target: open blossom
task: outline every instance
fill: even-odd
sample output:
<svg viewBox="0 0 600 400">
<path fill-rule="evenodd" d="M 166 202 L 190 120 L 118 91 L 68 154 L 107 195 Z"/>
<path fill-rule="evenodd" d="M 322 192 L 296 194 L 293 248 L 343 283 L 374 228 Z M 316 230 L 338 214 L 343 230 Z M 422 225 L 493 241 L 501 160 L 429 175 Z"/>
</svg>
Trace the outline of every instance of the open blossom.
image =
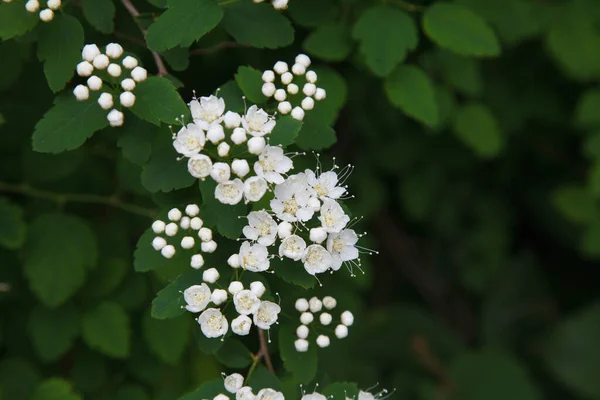
<svg viewBox="0 0 600 400">
<path fill-rule="evenodd" d="M 268 188 L 268 185 L 265 179 L 260 177 L 254 176 L 247 179 L 244 183 L 244 195 L 247 201 L 256 202 L 260 200 L 265 194 Z"/>
<path fill-rule="evenodd" d="M 261 272 L 269 269 L 270 265 L 267 248 L 264 245 L 258 244 L 253 245 L 248 242 L 245 242 L 241 245 L 239 254 L 242 267 L 252 272 Z"/>
<path fill-rule="evenodd" d="M 281 244 L 279 248 L 279 253 L 280 257 L 284 256 L 296 261 L 300 259 L 303 255 L 306 248 L 306 242 L 299 236 L 295 235 L 291 235 L 282 240 Z"/>
<path fill-rule="evenodd" d="M 323 246 L 314 244 L 307 248 L 302 258 L 303 264 L 304 262 L 304 267 L 309 274 L 313 275 L 324 272 L 331 268 L 333 264 L 333 257 Z"/>
<path fill-rule="evenodd" d="M 327 249 L 331 254 L 333 259 L 332 270 L 338 270 L 344 262 L 356 259 L 359 257 L 359 252 L 355 245 L 358 241 L 358 237 L 354 230 L 350 229 L 346 229 L 338 233 L 333 233 L 329 235 L 327 242 Z"/>
<path fill-rule="evenodd" d="M 228 322 L 219 309 L 213 308 L 209 308 L 202 313 L 198 318 L 198 322 L 204 335 L 209 338 L 215 338 L 223 336 L 227 333 L 228 329 Z"/>
<path fill-rule="evenodd" d="M 184 156 L 189 157 L 200 152 L 203 148 L 206 140 L 204 132 L 195 124 L 189 124 L 185 127 L 182 127 L 176 136 L 175 140 L 173 141 L 173 145 L 176 151 Z"/>
<path fill-rule="evenodd" d="M 198 100 L 196 99 L 190 102 L 189 107 L 194 121 L 198 126 L 204 130 L 208 130 L 212 124 L 217 124 L 221 122 L 225 109 L 225 104 L 224 100 L 213 95 L 206 97 L 202 97 Z"/>
<path fill-rule="evenodd" d="M 273 244 L 276 238 L 278 227 L 277 223 L 274 220 L 266 211 L 261 210 L 248 213 L 248 225 L 243 228 L 243 235 L 247 238 L 265 246 L 269 246 Z"/>
<path fill-rule="evenodd" d="M 184 292 L 184 299 L 187 304 L 185 307 L 188 311 L 196 313 L 204 310 L 210 301 L 211 297 L 211 292 L 209 287 L 204 282 L 200 285 L 194 285 L 188 288 Z"/>
<path fill-rule="evenodd" d="M 264 136 L 271 133 L 277 122 L 269 116 L 263 109 L 259 109 L 255 104 L 248 109 L 246 113 L 242 118 L 241 122 L 243 127 L 248 134 L 259 137 Z"/>
<path fill-rule="evenodd" d="M 338 175 L 333 171 L 327 171 L 317 176 L 312 170 L 306 170 L 305 172 L 308 184 L 310 188 L 316 196 L 323 200 L 328 198 L 334 200 L 338 199 L 345 194 L 346 190 L 344 187 L 338 186 Z"/>
<path fill-rule="evenodd" d="M 284 400 L 285 398 L 282 392 L 275 391 L 274 389 L 268 388 L 264 388 L 266 389 L 261 389 L 258 393 L 256 397 L 256 400 Z"/>
<path fill-rule="evenodd" d="M 252 320 L 246 315 L 240 315 L 231 321 L 231 325 L 232 331 L 236 334 L 241 336 L 245 336 L 249 334 L 252 324 Z"/>
<path fill-rule="evenodd" d="M 285 156 L 281 147 L 275 146 L 267 146 L 259 156 L 258 160 L 254 165 L 254 170 L 257 176 L 264 178 L 268 182 L 278 184 L 280 184 L 284 182 L 283 174 L 287 173 L 293 166 L 293 162 L 289 157 Z"/>
<path fill-rule="evenodd" d="M 322 223 L 322 227 L 328 232 L 339 232 L 346 226 L 350 219 L 345 213 L 340 205 L 336 201 L 330 200 L 325 200 L 321 208 L 319 219 Z"/>
<path fill-rule="evenodd" d="M 238 204 L 242 200 L 244 192 L 244 183 L 239 179 L 235 179 L 232 181 L 228 181 L 222 182 L 217 185 L 215 189 L 215 198 L 224 204 L 228 204 L 233 205 Z"/>
<path fill-rule="evenodd" d="M 289 222 L 302 221 L 307 221 L 312 218 L 314 211 L 310 206 L 309 202 L 310 198 L 310 194 L 307 189 L 306 179 L 303 173 L 288 178 L 285 182 L 276 186 L 274 191 L 275 197 L 270 203 L 272 209 L 281 220 Z"/>
<path fill-rule="evenodd" d="M 247 315 L 255 313 L 258 309 L 261 303 L 260 299 L 250 290 L 243 290 L 235 294 L 233 298 L 235 308 L 238 313 L 242 315 Z"/>
<path fill-rule="evenodd" d="M 262 301 L 257 311 L 254 313 L 253 318 L 254 324 L 261 329 L 266 330 L 270 329 L 270 326 L 276 322 L 277 322 L 278 316 L 281 310 L 281 307 L 275 303 L 268 301 Z"/>
<path fill-rule="evenodd" d="M 211 159 L 207 156 L 203 154 L 195 154 L 190 157 L 188 161 L 188 170 L 190 174 L 194 177 L 198 178 L 203 179 L 207 178 L 211 173 L 213 168 L 213 164 Z"/>
</svg>

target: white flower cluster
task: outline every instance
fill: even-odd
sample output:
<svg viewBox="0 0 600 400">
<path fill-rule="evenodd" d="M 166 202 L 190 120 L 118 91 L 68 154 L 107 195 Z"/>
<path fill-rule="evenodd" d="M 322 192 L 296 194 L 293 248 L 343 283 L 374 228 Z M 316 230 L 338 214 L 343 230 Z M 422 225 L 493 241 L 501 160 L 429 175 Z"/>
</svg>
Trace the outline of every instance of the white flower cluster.
<svg viewBox="0 0 600 400">
<path fill-rule="evenodd" d="M 54 12 L 60 8 L 62 4 L 62 0 L 42 0 L 47 5 L 43 8 L 42 8 L 39 0 L 28 0 L 25 4 L 25 8 L 28 12 L 33 13 L 37 13 L 39 10 L 39 19 L 44 22 L 49 22 L 53 20 L 54 16 Z M 14 0 L 2 0 L 2 2 L 6 3 L 10 3 Z M 40 12 L 40 7 L 42 9 Z"/>
<path fill-rule="evenodd" d="M 196 243 L 195 234 L 200 240 L 200 250 L 205 253 L 213 253 L 217 248 L 217 244 L 213 239 L 213 235 L 211 229 L 203 227 L 203 220 L 197 216 L 200 210 L 198 205 L 191 204 L 185 207 L 185 217 L 179 208 L 172 208 L 168 213 L 169 222 L 165 222 L 161 220 L 157 220 L 153 222 L 152 227 L 153 231 L 158 235 L 164 234 L 167 238 L 160 236 L 155 237 L 152 243 L 153 248 L 161 253 L 165 258 L 170 259 L 175 255 L 176 249 L 174 245 L 168 244 L 167 239 L 174 237 L 179 233 L 185 233 L 179 244 L 183 250 L 190 250 L 196 247 Z M 191 256 L 190 266 L 195 269 L 201 268 L 204 264 L 204 258 L 199 252 Z"/>
<path fill-rule="evenodd" d="M 310 332 L 308 325 L 314 321 L 314 314 L 321 312 L 319 319 L 320 324 L 324 326 L 329 326 L 333 321 L 332 315 L 326 311 L 331 311 L 336 307 L 337 303 L 336 299 L 330 296 L 326 296 L 321 300 L 315 296 L 308 300 L 304 298 L 299 298 L 295 303 L 295 307 L 297 311 L 301 312 L 300 320 L 301 324 L 296 331 L 298 338 L 294 343 L 295 347 L 298 352 L 306 352 L 309 347 L 308 337 Z M 354 322 L 354 315 L 349 311 L 343 311 L 340 317 L 341 323 L 337 325 L 334 331 L 335 335 L 339 340 L 348 337 L 348 329 Z M 330 346 L 330 338 L 326 335 L 322 334 L 317 336 L 315 344 L 322 348 Z M 327 310 L 322 312 L 323 307 Z"/>
<path fill-rule="evenodd" d="M 239 253 L 230 257 L 229 264 L 235 268 L 239 267 L 255 272 L 267 271 L 270 266 L 269 246 L 276 245 L 279 239 L 278 255 L 303 263 L 305 269 L 310 275 L 339 270 L 342 264 L 346 264 L 352 275 L 354 267 L 361 268 L 359 256 L 361 250 L 373 255 L 372 250 L 364 249 L 356 244 L 361 236 L 352 229 L 347 229 L 350 219 L 338 201 L 346 194 L 346 186 L 340 186 L 352 170 L 351 166 L 344 168 L 339 174 L 334 171 L 338 168 L 335 164 L 332 170 L 322 173 L 318 167 L 316 172 L 309 170 L 284 178 L 280 175 L 274 188 L 274 197 L 270 202 L 270 213 L 264 210 L 251 212 L 248 216 L 248 224 L 243 229 L 243 234 L 247 240 L 241 245 Z"/>
<path fill-rule="evenodd" d="M 235 373 L 228 376 L 223 374 L 224 380 L 224 384 L 226 391 L 236 396 L 236 400 L 285 400 L 283 393 L 270 388 L 261 389 L 257 394 L 254 394 L 250 386 L 243 386 L 244 382 L 244 377 L 237 373 Z M 215 400 L 229 400 L 228 396 L 224 394 L 219 394 L 212 399 Z"/>
<path fill-rule="evenodd" d="M 101 91 L 105 82 L 109 90 L 101 93 L 98 99 L 98 103 L 102 109 L 107 110 L 113 109 L 106 115 L 111 127 L 117 127 L 123 125 L 125 114 L 113 107 L 115 103 L 113 93 L 118 93 L 119 102 L 122 107 L 130 108 L 135 104 L 136 98 L 133 92 L 137 83 L 145 81 L 147 77 L 147 71 L 138 65 L 138 60 L 131 56 L 122 57 L 124 52 L 122 46 L 116 43 L 111 43 L 106 46 L 105 53 L 102 53 L 96 44 L 85 45 L 82 52 L 82 61 L 77 65 L 76 70 L 79 76 L 88 78 L 87 85 L 77 85 L 73 92 L 78 101 L 84 101 L 89 99 L 91 91 Z M 123 77 L 124 73 L 129 76 Z M 124 72 L 121 64 L 125 68 Z"/>
<path fill-rule="evenodd" d="M 228 332 L 229 326 L 228 321 L 219 308 L 206 308 L 211 301 L 216 307 L 233 301 L 235 309 L 239 315 L 231 321 L 231 329 L 233 333 L 242 336 L 248 335 L 253 324 L 264 330 L 269 330 L 272 324 L 276 323 L 281 309 L 278 304 L 268 301 L 260 300 L 266 290 L 263 283 L 259 281 L 252 282 L 249 289 L 245 289 L 242 282 L 234 281 L 230 283 L 227 292 L 223 289 L 211 289 L 207 283 L 214 284 L 220 277 L 217 270 L 213 268 L 204 272 L 203 277 L 204 283 L 192 286 L 184 291 L 184 299 L 187 304 L 184 308 L 193 313 L 202 312 L 197 320 L 204 335 L 209 338 L 223 337 Z M 232 298 L 228 301 L 228 291 Z"/>
<path fill-rule="evenodd" d="M 315 105 L 315 100 L 319 101 L 325 99 L 326 95 L 325 89 L 316 87 L 318 77 L 315 71 L 306 69 L 312 64 L 310 58 L 304 54 L 300 54 L 295 58 L 295 62 L 290 71 L 287 63 L 283 61 L 276 62 L 272 70 L 265 70 L 262 76 L 263 81 L 262 92 L 266 97 L 272 97 L 279 103 L 277 108 L 280 113 L 284 115 L 291 114 L 294 119 L 302 121 L 304 118 L 305 112 L 313 109 Z M 276 73 L 278 76 L 283 88 L 276 87 Z M 296 77 L 299 81 L 293 82 Z M 302 85 L 302 91 L 299 90 Z"/>
<path fill-rule="evenodd" d="M 289 0 L 272 0 L 272 4 L 275 9 L 279 10 L 283 10 L 287 9 Z M 264 0 L 253 0 L 254 3 L 260 3 L 264 2 Z"/>
</svg>

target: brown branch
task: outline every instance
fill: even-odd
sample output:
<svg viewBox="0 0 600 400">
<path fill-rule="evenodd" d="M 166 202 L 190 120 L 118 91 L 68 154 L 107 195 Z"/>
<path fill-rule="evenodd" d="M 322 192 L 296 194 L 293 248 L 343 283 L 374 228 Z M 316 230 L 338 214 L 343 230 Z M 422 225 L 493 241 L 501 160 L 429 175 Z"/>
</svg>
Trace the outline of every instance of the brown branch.
<svg viewBox="0 0 600 400">
<path fill-rule="evenodd" d="M 141 14 L 140 13 L 130 0 L 121 0 L 122 4 L 123 4 L 138 26 L 144 37 L 146 38 L 147 30 L 142 28 L 137 19 L 138 19 Z M 164 76 L 168 74 L 168 71 L 164 62 L 162 58 L 158 52 L 152 51 L 153 58 L 157 67 L 158 72 L 157 73 L 158 76 Z"/>
<path fill-rule="evenodd" d="M 268 349 L 267 343 L 265 337 L 263 329 L 258 329 L 258 333 L 260 345 L 260 349 L 256 355 L 256 357 L 259 361 L 262 358 L 264 358 L 267 368 L 271 373 L 275 374 L 275 370 L 274 370 Z"/>
<path fill-rule="evenodd" d="M 412 340 L 411 349 L 422 366 L 438 379 L 440 390 L 448 395 L 454 389 L 454 385 L 450 377 L 446 368 L 436 355 L 433 353 L 428 341 L 423 335 L 415 335 Z"/>
<path fill-rule="evenodd" d="M 189 55 L 208 55 L 216 53 L 224 49 L 242 47 L 247 47 L 242 45 L 241 45 L 236 42 L 230 41 L 225 41 L 227 42 L 222 42 L 210 47 L 191 50 Z"/>
</svg>

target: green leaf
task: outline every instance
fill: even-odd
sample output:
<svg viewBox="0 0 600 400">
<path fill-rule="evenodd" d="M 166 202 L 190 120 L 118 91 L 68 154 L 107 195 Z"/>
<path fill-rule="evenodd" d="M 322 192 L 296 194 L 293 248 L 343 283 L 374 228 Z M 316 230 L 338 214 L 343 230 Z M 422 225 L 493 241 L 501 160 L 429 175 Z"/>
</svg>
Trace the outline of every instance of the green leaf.
<svg viewBox="0 0 600 400">
<path fill-rule="evenodd" d="M 349 27 L 343 24 L 328 24 L 317 28 L 307 37 L 303 43 L 303 48 L 310 54 L 326 61 L 342 61 L 346 59 L 352 50 L 352 42 Z"/>
<path fill-rule="evenodd" d="M 191 271 L 187 271 L 182 274 L 157 293 L 156 297 L 152 302 L 152 310 L 151 314 L 153 318 L 162 319 L 174 318 L 188 312 L 182 307 L 186 304 L 181 292 L 193 285 L 197 284 L 202 281 L 202 275 L 203 271 L 193 270 Z"/>
<path fill-rule="evenodd" d="M 316 375 L 318 362 L 316 344 L 311 342 L 307 352 L 298 352 L 295 348 L 294 342 L 297 338 L 293 327 L 285 325 L 280 327 L 279 336 L 279 344 L 280 354 L 283 361 L 285 369 L 291 373 L 297 382 L 305 384 L 313 380 Z"/>
<path fill-rule="evenodd" d="M 345 79 L 336 71 L 330 68 L 324 67 L 313 68 L 318 75 L 318 86 L 326 89 L 327 93 L 326 98 L 320 101 L 316 102 L 315 107 L 305 119 L 313 119 L 321 121 L 329 125 L 333 125 L 337 120 L 339 112 L 346 103 L 347 99 L 348 89 Z"/>
<path fill-rule="evenodd" d="M 106 34 L 111 34 L 114 29 L 114 20 L 116 8 L 112 0 L 82 0 L 82 6 L 84 15 L 91 25 L 99 31 Z"/>
<path fill-rule="evenodd" d="M 57 92 L 64 88 L 66 83 L 72 78 L 76 66 L 81 60 L 81 50 L 84 44 L 84 35 L 83 28 L 77 19 L 67 14 L 58 14 L 51 23 L 42 24 L 40 28 L 38 46 L 38 57 L 44 64 L 44 70 L 49 86 L 53 92 Z"/>
<path fill-rule="evenodd" d="M 53 106 L 36 125 L 32 138 L 32 146 L 35 151 L 49 153 L 58 153 L 67 150 L 72 150 L 79 147 L 96 132 L 108 126 L 109 122 L 106 117 L 106 111 L 102 110 L 94 99 L 82 102 L 78 102 L 72 95 L 58 96 Z"/>
<path fill-rule="evenodd" d="M 595 127 L 600 127 L 600 90 L 596 89 L 592 89 L 585 91 L 579 100 L 575 112 L 575 120 L 578 125 L 582 127 L 592 128 Z"/>
<path fill-rule="evenodd" d="M 186 70 L 189 66 L 190 60 L 189 48 L 185 47 L 175 47 L 162 53 L 165 59 L 169 64 L 174 71 L 182 71 Z"/>
<path fill-rule="evenodd" d="M 491 158 L 497 156 L 503 148 L 504 144 L 504 137 L 493 114 L 485 105 L 481 104 L 472 103 L 463 106 L 459 109 L 454 122 L 454 132 L 460 140 L 473 150 L 480 156 L 484 158 Z"/>
<path fill-rule="evenodd" d="M 223 379 L 219 377 L 209 381 L 203 383 L 193 392 L 191 392 L 179 398 L 179 400 L 200 400 L 211 399 L 220 394 L 224 392 Z"/>
<path fill-rule="evenodd" d="M 249 2 L 236 2 L 225 6 L 225 14 L 223 18 L 223 25 L 225 29 L 239 44 L 252 46 L 258 48 L 266 48 L 273 49 L 290 45 L 294 39 L 294 30 L 288 19 L 279 11 L 275 10 L 271 4 L 256 4 Z"/>
<path fill-rule="evenodd" d="M 308 273 L 300 262 L 296 262 L 287 258 L 283 259 L 275 258 L 271 261 L 271 267 L 275 272 L 277 277 L 287 282 L 307 289 L 312 289 L 315 285 L 316 281 L 315 277 L 309 274 Z"/>
<path fill-rule="evenodd" d="M 254 68 L 246 66 L 240 66 L 235 76 L 236 81 L 243 93 L 251 102 L 259 104 L 264 103 L 267 99 L 262 93 L 262 72 Z"/>
<path fill-rule="evenodd" d="M 82 334 L 84 342 L 90 347 L 101 352 L 110 357 L 119 358 L 125 358 L 129 355 L 131 338 L 130 331 L 130 324 L 128 315 L 120 305 L 110 302 L 103 302 L 93 309 L 86 312 L 82 318 Z"/>
<path fill-rule="evenodd" d="M 243 368 L 247 367 L 252 363 L 251 352 L 244 344 L 238 340 L 230 338 L 225 341 L 223 346 L 215 353 L 216 359 L 225 366 L 231 368 Z"/>
<path fill-rule="evenodd" d="M 110 360 L 99 353 L 85 349 L 77 351 L 74 355 L 73 364 L 70 370 L 70 378 L 77 389 L 83 392 L 97 393 L 108 381 L 108 364 Z"/>
<path fill-rule="evenodd" d="M 150 349 L 156 356 L 167 364 L 174 365 L 179 362 L 190 337 L 190 330 L 193 319 L 191 315 L 187 314 L 174 319 L 164 320 L 153 319 L 149 314 L 143 319 L 143 333 Z"/>
<path fill-rule="evenodd" d="M 207 355 L 214 355 L 223 345 L 225 343 L 218 338 L 209 338 L 202 334 L 199 329 L 194 331 L 195 337 L 195 343 L 198 349 L 203 353 Z"/>
<path fill-rule="evenodd" d="M 276 375 L 269 371 L 265 366 L 259 365 L 254 371 L 251 377 L 247 379 L 246 385 L 250 386 L 253 389 L 254 393 L 258 393 L 261 389 L 266 388 L 271 388 L 277 391 L 281 391 L 282 387 L 281 383 Z"/>
<path fill-rule="evenodd" d="M 86 285 L 84 293 L 86 297 L 94 297 L 99 298 L 106 297 L 119 287 L 131 267 L 130 263 L 118 258 L 110 258 L 112 259 L 103 260 L 99 265 L 92 273 Z"/>
<path fill-rule="evenodd" d="M 114 400 L 150 400 L 150 398 L 142 386 L 133 384 L 129 384 L 120 388 L 116 394 Z"/>
<path fill-rule="evenodd" d="M 20 206 L 11 202 L 6 197 L 0 197 L 0 245 L 9 249 L 19 249 L 25 241 L 27 226 L 23 218 L 23 211 Z"/>
<path fill-rule="evenodd" d="M 51 378 L 41 383 L 36 389 L 32 397 L 32 400 L 81 400 L 82 398 L 78 395 L 74 393 L 70 383 L 60 378 Z"/>
<path fill-rule="evenodd" d="M 35 369 L 35 366 L 25 359 L 17 358 L 9 358 L 3 355 L 3 359 L 0 363 L 0 386 L 1 390 L 0 394 L 4 395 L 3 400 L 22 399 L 30 399 L 34 390 L 41 378 L 39 371 Z"/>
<path fill-rule="evenodd" d="M 97 246 L 94 234 L 84 221 L 76 217 L 59 214 L 46 214 L 37 218 L 30 226 L 29 233 L 25 247 L 24 271 L 32 290 L 43 304 L 51 308 L 59 306 L 65 302 L 83 285 L 87 269 L 93 268 L 97 261 Z"/>
<path fill-rule="evenodd" d="M 269 137 L 270 139 L 270 145 L 276 146 L 279 145 L 286 147 L 287 146 L 293 144 L 298 134 L 302 127 L 302 122 L 297 120 L 290 116 L 283 116 L 277 119 L 277 123 L 275 127 Z"/>
<path fill-rule="evenodd" d="M 416 49 L 418 42 L 418 32 L 413 20 L 405 13 L 397 8 L 392 6 L 379 5 L 370 8 L 361 15 L 354 28 L 353 37 L 359 41 L 361 52 L 364 56 L 367 64 L 378 76 L 387 76 L 405 59 L 408 51 Z"/>
<path fill-rule="evenodd" d="M 161 121 L 168 124 L 174 124 L 183 115 L 189 114 L 189 110 L 171 82 L 167 79 L 159 77 L 149 77 L 145 82 L 138 83 L 135 90 L 136 100 L 135 104 L 131 107 L 131 111 L 139 117 L 156 125 L 160 125 Z"/>
<path fill-rule="evenodd" d="M 302 1 L 289 2 L 289 7 L 287 11 L 293 21 L 299 25 L 304 27 L 313 28 L 336 21 L 340 12 L 340 5 L 334 0 L 300 0 Z"/>
<path fill-rule="evenodd" d="M 29 335 L 36 350 L 42 360 L 48 362 L 57 360 L 70 349 L 79 332 L 79 319 L 77 311 L 73 305 L 69 304 L 54 310 L 50 310 L 38 305 L 33 310 L 29 316 Z"/>
<path fill-rule="evenodd" d="M 246 223 L 241 216 L 246 216 L 248 213 L 246 205 L 241 203 L 233 206 L 220 203 L 215 197 L 214 193 L 216 186 L 216 182 L 210 178 L 204 181 L 198 181 L 202 196 L 202 214 L 205 224 L 212 227 L 216 227 L 217 231 L 223 236 L 230 239 L 236 239 L 240 237 L 242 230 Z"/>
<path fill-rule="evenodd" d="M 559 187 L 552 195 L 552 202 L 559 212 L 570 221 L 576 223 L 585 223 L 591 220 L 596 213 L 596 207 L 595 200 L 589 191 L 584 188 L 585 187 L 574 185 Z"/>
<path fill-rule="evenodd" d="M 0 39 L 6 40 L 23 35 L 33 29 L 37 24 L 39 20 L 39 16 L 34 13 L 30 13 L 26 11 L 24 4 L 18 1 L 14 1 L 11 3 L 0 3 Z"/>
<path fill-rule="evenodd" d="M 465 353 L 454 359 L 449 367 L 450 378 L 456 386 L 456 395 L 450 399 L 471 400 L 485 399 L 490 400 L 534 400 L 541 399 L 541 395 L 530 379 L 523 365 L 509 354 L 493 350 L 485 349 L 478 352 Z"/>
<path fill-rule="evenodd" d="M 413 66 L 400 66 L 386 79 L 385 84 L 386 93 L 392 104 L 401 109 L 408 115 L 430 126 L 434 126 L 437 124 L 439 117 L 434 88 L 432 83 L 427 75 L 420 68 Z"/>
<path fill-rule="evenodd" d="M 158 140 L 153 144 L 152 151 L 148 163 L 144 165 L 141 177 L 142 184 L 150 193 L 155 193 L 160 191 L 167 192 L 188 187 L 195 183 L 196 179 L 190 175 L 187 169 L 187 161 L 183 160 L 177 161 L 178 156 L 173 147 L 170 138 L 166 137 Z"/>
<path fill-rule="evenodd" d="M 562 321 L 555 327 L 547 341 L 543 354 L 548 367 L 555 377 L 585 398 L 596 399 L 600 398 L 600 383 L 596 373 L 600 364 L 600 349 L 597 345 L 600 334 L 600 304 L 595 303 Z"/>
<path fill-rule="evenodd" d="M 305 150 L 321 150 L 332 146 L 337 141 L 335 130 L 328 124 L 318 119 L 312 114 L 308 114 L 305 118 L 301 129 L 296 140 L 296 145 Z"/>
<path fill-rule="evenodd" d="M 435 67 L 440 69 L 443 76 L 447 84 L 450 85 L 466 95 L 471 96 L 478 96 L 482 94 L 483 90 L 483 78 L 480 69 L 480 64 L 478 60 L 458 55 L 448 51 L 440 51 L 432 61 L 435 65 Z"/>
<path fill-rule="evenodd" d="M 150 156 L 152 148 L 152 140 L 160 132 L 160 128 L 139 118 L 132 118 L 132 121 L 128 121 L 120 130 L 117 145 L 122 151 L 123 157 L 137 165 L 144 165 L 148 160 Z"/>
<path fill-rule="evenodd" d="M 359 391 L 356 383 L 346 382 L 337 382 L 328 385 L 323 389 L 322 394 L 328 398 L 333 396 L 333 400 L 343 400 L 347 398 L 355 398 L 358 394 Z"/>
<path fill-rule="evenodd" d="M 193 43 L 198 40 L 218 25 L 223 16 L 223 9 L 213 0 L 168 0 L 168 8 L 148 29 L 146 38 L 149 48 L 155 51 L 164 51 L 179 46 L 184 47 L 188 47 Z"/>
<path fill-rule="evenodd" d="M 228 110 L 242 114 L 244 113 L 245 107 L 244 102 L 242 98 L 244 94 L 239 87 L 235 80 L 230 80 L 220 87 L 219 96 L 224 99 L 226 105 Z"/>
<path fill-rule="evenodd" d="M 467 56 L 486 57 L 494 57 L 500 55 L 500 45 L 494 32 L 488 24 L 478 15 L 466 7 L 456 4 L 436 2 L 426 10 L 423 16 L 423 28 L 427 36 L 439 46 Z"/>
</svg>

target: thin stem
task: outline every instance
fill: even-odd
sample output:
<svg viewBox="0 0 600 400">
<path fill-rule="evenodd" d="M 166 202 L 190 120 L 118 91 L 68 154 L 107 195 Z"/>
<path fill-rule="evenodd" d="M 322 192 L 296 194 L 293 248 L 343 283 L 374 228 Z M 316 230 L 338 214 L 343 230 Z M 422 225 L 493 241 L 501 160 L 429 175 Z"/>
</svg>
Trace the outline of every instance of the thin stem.
<svg viewBox="0 0 600 400">
<path fill-rule="evenodd" d="M 262 359 L 264 359 L 266 367 L 271 373 L 275 374 L 275 373 L 269 353 L 266 339 L 264 333 L 263 329 L 258 329 L 259 342 L 260 346 L 259 351 L 255 355 L 251 354 L 253 361 L 251 365 L 247 374 L 246 379 L 248 379 L 254 371 Z"/>
<path fill-rule="evenodd" d="M 190 51 L 190 55 L 208 55 L 216 53 L 224 49 L 242 47 L 238 43 L 231 41 L 225 41 L 227 42 L 222 42 L 210 47 L 204 48 L 195 49 Z"/>
<path fill-rule="evenodd" d="M 138 21 L 138 17 L 141 15 L 140 13 L 130 0 L 121 0 L 122 3 L 133 18 L 144 37 L 146 36 L 147 30 L 142 28 Z M 153 58 L 157 67 L 158 72 L 157 75 L 160 76 L 164 76 L 168 74 L 168 71 L 164 62 L 162 58 L 158 52 L 152 51 Z"/>
<path fill-rule="evenodd" d="M 14 193 L 36 198 L 44 199 L 55 203 L 60 206 L 62 206 L 67 203 L 76 203 L 99 204 L 108 206 L 119 209 L 134 214 L 150 218 L 155 218 L 155 211 L 151 209 L 136 205 L 124 202 L 115 195 L 109 196 L 105 196 L 89 194 L 76 194 L 58 193 L 34 188 L 26 184 L 13 184 L 0 181 L 0 192 Z"/>
</svg>

